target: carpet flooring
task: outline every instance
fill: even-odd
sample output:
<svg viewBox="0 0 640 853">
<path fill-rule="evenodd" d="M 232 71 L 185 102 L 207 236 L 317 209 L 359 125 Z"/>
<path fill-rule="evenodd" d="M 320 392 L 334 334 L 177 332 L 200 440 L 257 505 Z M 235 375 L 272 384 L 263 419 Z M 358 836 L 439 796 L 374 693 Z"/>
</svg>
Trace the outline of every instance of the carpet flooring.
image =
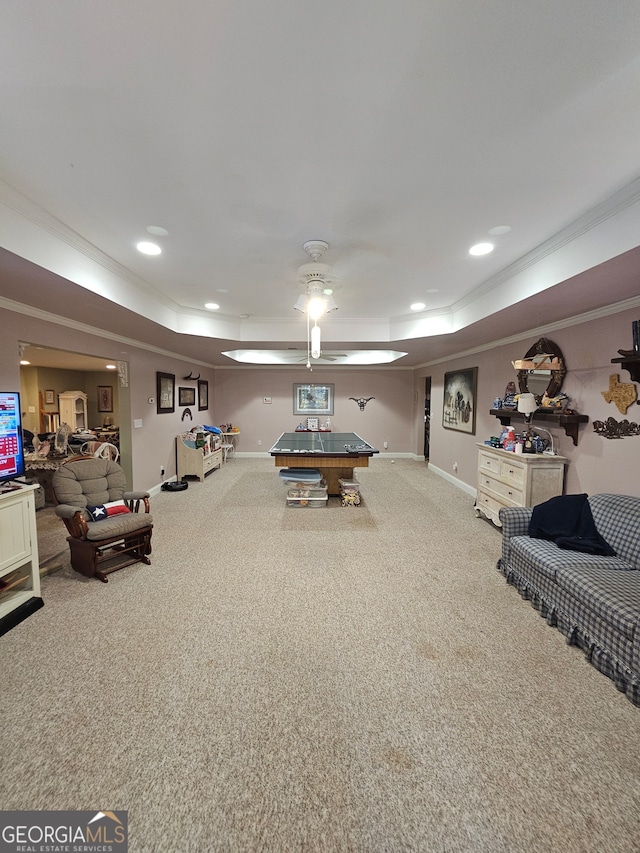
<svg viewBox="0 0 640 853">
<path fill-rule="evenodd" d="M 284 487 L 271 460 L 236 458 L 187 491 L 152 498 L 154 522 L 152 566 L 135 565 L 109 576 L 107 586 L 70 570 L 63 526 L 48 508 L 37 513 L 41 558 L 52 571 L 41 581 L 45 607 L 0 639 L 0 801 L 2 809 L 128 809 L 131 852 L 272 851 L 371 852 L 629 853 L 640 850 L 640 712 L 507 585 L 495 567 L 500 550 L 500 532 L 474 514 L 472 498 L 414 461 L 377 459 L 360 471 L 363 505 L 343 508 L 335 498 L 322 509 L 286 508 Z"/>
</svg>

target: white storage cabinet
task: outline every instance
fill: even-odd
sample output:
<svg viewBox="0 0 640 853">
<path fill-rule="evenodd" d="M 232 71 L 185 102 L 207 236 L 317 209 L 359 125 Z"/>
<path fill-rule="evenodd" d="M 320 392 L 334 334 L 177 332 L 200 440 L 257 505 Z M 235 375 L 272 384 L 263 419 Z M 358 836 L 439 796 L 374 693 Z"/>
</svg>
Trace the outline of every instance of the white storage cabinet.
<svg viewBox="0 0 640 853">
<path fill-rule="evenodd" d="M 35 485 L 14 483 L 18 489 L 0 488 L 0 635 L 5 633 L 43 605 L 40 590 L 40 576 L 35 507 L 35 494 L 39 486 Z"/>
<path fill-rule="evenodd" d="M 500 527 L 499 512 L 500 508 L 508 506 L 524 506 L 531 507 L 562 494 L 563 490 L 565 465 L 569 462 L 565 457 L 540 454 L 519 454 L 479 443 L 477 494 L 475 510 L 478 517 L 481 513 Z"/>
<path fill-rule="evenodd" d="M 202 446 L 197 446 L 198 441 L 196 432 L 176 436 L 177 472 L 178 481 L 187 476 L 196 476 L 203 483 L 205 476 L 215 469 L 221 467 L 223 456 L 219 438 L 212 433 L 205 433 Z"/>
<path fill-rule="evenodd" d="M 67 423 L 73 433 L 88 428 L 87 405 L 87 394 L 80 391 L 65 391 L 59 395 L 59 405 L 60 423 Z"/>
</svg>

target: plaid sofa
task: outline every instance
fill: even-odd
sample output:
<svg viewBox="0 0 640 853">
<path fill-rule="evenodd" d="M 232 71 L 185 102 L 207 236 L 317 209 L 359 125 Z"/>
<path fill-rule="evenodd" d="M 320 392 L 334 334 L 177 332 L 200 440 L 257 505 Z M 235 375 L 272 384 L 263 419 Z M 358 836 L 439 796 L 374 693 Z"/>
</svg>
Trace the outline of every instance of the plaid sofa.
<svg viewBox="0 0 640 853">
<path fill-rule="evenodd" d="M 497 566 L 508 582 L 516 587 L 524 599 L 528 599 L 550 625 L 558 628 L 570 643 L 580 647 L 594 666 L 614 681 L 615 685 L 636 705 L 640 707 L 640 497 L 600 493 L 588 498 L 597 529 L 616 552 L 616 557 L 601 556 L 560 549 L 552 542 L 528 537 L 532 507 L 503 507 L 498 514 L 502 523 L 502 552 Z"/>
</svg>

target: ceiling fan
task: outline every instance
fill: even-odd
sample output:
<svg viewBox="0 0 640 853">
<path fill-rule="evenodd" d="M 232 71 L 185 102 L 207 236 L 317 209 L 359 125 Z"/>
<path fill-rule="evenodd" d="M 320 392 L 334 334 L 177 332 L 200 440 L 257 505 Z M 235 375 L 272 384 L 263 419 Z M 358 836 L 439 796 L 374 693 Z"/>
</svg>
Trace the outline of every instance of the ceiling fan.
<svg viewBox="0 0 640 853">
<path fill-rule="evenodd" d="M 323 353 L 322 351 L 316 360 L 321 360 L 331 362 L 337 361 L 339 358 L 348 358 L 348 353 L 329 352 Z M 308 359 L 308 355 L 304 353 L 301 350 L 290 356 L 285 356 L 286 359 L 299 363 L 306 362 Z"/>
<path fill-rule="evenodd" d="M 310 311 L 313 318 L 314 310 L 317 315 L 314 319 L 321 314 L 334 310 L 338 307 L 332 297 L 333 291 L 333 286 L 338 279 L 330 266 L 318 261 L 329 247 L 325 241 L 317 240 L 311 240 L 304 243 L 303 247 L 312 260 L 297 269 L 297 281 L 305 286 L 305 293 L 301 294 L 294 308 L 301 311 Z M 315 306 L 311 303 L 316 302 Z"/>
<path fill-rule="evenodd" d="M 305 264 L 298 268 L 298 281 L 306 285 L 306 292 L 300 296 L 294 308 L 306 313 L 307 325 L 307 367 L 311 370 L 311 359 L 318 360 L 322 357 L 320 341 L 321 333 L 317 322 L 320 316 L 338 308 L 332 296 L 335 277 L 331 269 L 328 265 L 318 262 L 320 258 L 328 248 L 328 244 L 320 240 L 311 240 L 303 243 L 303 248 L 312 259 L 311 263 Z M 314 322 L 313 328 L 310 323 L 312 318 Z"/>
</svg>

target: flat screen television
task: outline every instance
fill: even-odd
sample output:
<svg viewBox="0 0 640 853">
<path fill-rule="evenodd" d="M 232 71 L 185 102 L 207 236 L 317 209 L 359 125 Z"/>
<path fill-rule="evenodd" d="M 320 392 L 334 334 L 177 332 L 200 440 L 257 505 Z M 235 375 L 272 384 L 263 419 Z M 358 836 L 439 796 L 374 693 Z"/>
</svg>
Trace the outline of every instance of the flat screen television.
<svg viewBox="0 0 640 853">
<path fill-rule="evenodd" d="M 24 451 L 21 418 L 20 397 L 19 392 L 0 392 L 0 483 L 6 482 L 24 476 L 25 472 Z"/>
</svg>

